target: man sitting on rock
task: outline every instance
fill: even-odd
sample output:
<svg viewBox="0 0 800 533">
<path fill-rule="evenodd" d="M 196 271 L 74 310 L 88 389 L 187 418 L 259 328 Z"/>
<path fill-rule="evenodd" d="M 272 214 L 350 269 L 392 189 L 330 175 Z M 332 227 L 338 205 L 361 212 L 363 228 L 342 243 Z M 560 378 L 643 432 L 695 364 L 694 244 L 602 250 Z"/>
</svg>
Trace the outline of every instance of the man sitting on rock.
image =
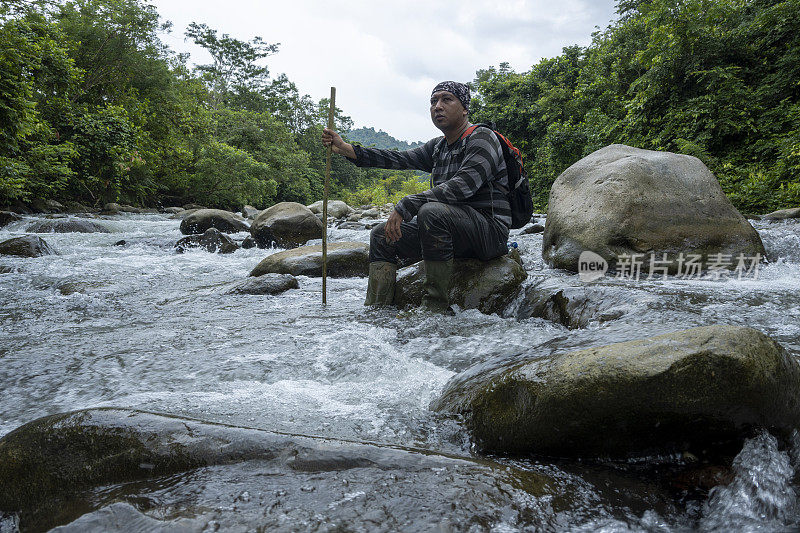
<svg viewBox="0 0 800 533">
<path fill-rule="evenodd" d="M 433 89 L 430 100 L 430 112 L 433 123 L 445 135 L 428 141 L 424 146 L 405 151 L 386 150 L 356 146 L 346 143 L 335 131 L 325 128 L 321 142 L 359 166 L 399 169 L 416 169 L 431 173 L 431 190 L 407 196 L 398 202 L 387 221 L 375 227 L 371 232 L 369 280 L 365 305 L 388 305 L 392 303 L 398 259 L 424 260 L 423 306 L 438 313 L 449 309 L 449 296 L 454 258 L 475 258 L 489 260 L 506 254 L 511 212 L 507 197 L 508 181 L 505 161 L 500 143 L 491 129 L 478 126 L 471 134 L 461 137 L 469 126 L 470 89 L 462 83 L 447 81 L 439 84 Z"/>
</svg>

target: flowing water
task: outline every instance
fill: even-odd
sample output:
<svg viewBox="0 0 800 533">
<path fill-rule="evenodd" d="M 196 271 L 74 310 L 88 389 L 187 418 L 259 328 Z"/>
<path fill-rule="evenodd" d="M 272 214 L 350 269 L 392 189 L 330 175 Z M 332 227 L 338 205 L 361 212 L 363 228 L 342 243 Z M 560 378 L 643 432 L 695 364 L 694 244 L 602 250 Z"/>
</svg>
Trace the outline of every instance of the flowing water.
<svg viewBox="0 0 800 533">
<path fill-rule="evenodd" d="M 756 222 L 771 261 L 744 279 L 612 279 L 594 282 L 618 301 L 618 311 L 610 320 L 592 320 L 584 328 L 570 329 L 546 319 L 488 316 L 469 309 L 452 317 L 396 316 L 396 312 L 363 308 L 366 279 L 333 279 L 328 282 L 328 306 L 321 306 L 321 279 L 299 277 L 300 288 L 275 296 L 229 295 L 224 292 L 273 250 L 250 249 L 223 256 L 198 250 L 175 254 L 179 222 L 164 215 L 128 215 L 99 220 L 114 232 L 41 235 L 59 254 L 31 259 L 0 257 L 0 436 L 29 421 L 48 414 L 101 406 L 133 408 L 252 428 L 427 449 L 456 456 L 473 454 L 468 435 L 456 419 L 430 412 L 428 406 L 452 376 L 476 364 L 487 364 L 536 352 L 546 354 L 635 339 L 701 325 L 728 324 L 751 326 L 772 337 L 800 357 L 800 224 Z M 779 442 L 766 433 L 747 441 L 733 463 L 733 481 L 694 497 L 664 488 L 657 473 L 631 465 L 494 458 L 514 468 L 548 476 L 556 492 L 569 489 L 569 505 L 518 494 L 512 511 L 489 497 L 484 522 L 459 523 L 459 514 L 445 519 L 453 530 L 688 531 L 791 531 L 800 528 L 797 475 L 800 446 Z M 97 492 L 98 501 L 113 502 L 90 510 L 79 529 L 106 529 L 119 522 L 125 530 L 207 529 L 216 523 L 207 516 L 223 516 L 224 529 L 256 530 L 264 516 L 247 510 L 265 505 L 262 493 L 292 489 L 261 487 L 244 466 L 211 467 L 135 489 L 106 488 Z M 541 234 L 514 236 L 530 278 L 580 288 L 576 275 L 548 269 L 541 259 Z M 273 528 L 325 530 L 324 521 L 298 517 L 296 509 L 338 506 L 297 480 L 296 493 L 313 495 L 285 508 Z M 368 231 L 330 229 L 330 239 L 368 241 Z M 0 229 L 0 241 L 23 233 L 34 216 Z M 343 525 L 343 530 L 387 529 L 361 517 Z M 181 491 L 198 495 L 193 507 L 176 514 Z M 344 491 L 342 501 L 355 501 L 381 489 Z M 448 483 L 466 487 L 471 481 L 457 477 Z M 430 479 L 423 488 L 441 490 Z M 7 517 L 0 529 L 14 527 Z M 136 505 L 145 495 L 151 505 Z"/>
</svg>

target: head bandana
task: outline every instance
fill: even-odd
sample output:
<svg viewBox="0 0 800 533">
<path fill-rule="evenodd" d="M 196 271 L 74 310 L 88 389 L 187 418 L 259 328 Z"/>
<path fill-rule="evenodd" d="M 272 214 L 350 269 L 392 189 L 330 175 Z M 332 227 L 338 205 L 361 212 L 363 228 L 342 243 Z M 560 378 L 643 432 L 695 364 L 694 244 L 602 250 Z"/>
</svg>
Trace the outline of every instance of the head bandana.
<svg viewBox="0 0 800 533">
<path fill-rule="evenodd" d="M 433 94 L 439 91 L 446 91 L 450 92 L 456 96 L 466 110 L 469 111 L 470 95 L 470 89 L 464 84 L 453 81 L 445 81 L 438 84 L 433 90 L 431 94 Z"/>
</svg>

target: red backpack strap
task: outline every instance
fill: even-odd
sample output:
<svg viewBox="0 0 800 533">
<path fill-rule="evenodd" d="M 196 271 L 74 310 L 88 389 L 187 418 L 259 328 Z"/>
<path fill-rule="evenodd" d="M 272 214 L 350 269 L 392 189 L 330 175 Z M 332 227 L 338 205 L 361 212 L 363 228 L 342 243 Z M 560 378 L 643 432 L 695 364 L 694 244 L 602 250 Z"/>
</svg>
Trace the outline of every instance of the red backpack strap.
<svg viewBox="0 0 800 533">
<path fill-rule="evenodd" d="M 480 124 L 475 124 L 477 125 L 472 125 L 467 128 L 461 136 L 462 139 L 467 136 L 471 134 Z"/>
</svg>

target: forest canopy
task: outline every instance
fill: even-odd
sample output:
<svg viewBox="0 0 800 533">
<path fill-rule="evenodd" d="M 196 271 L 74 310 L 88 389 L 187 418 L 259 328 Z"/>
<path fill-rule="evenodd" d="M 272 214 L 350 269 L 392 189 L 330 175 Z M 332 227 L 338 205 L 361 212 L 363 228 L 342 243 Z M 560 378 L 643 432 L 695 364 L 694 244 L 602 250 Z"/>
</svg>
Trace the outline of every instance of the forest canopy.
<svg viewBox="0 0 800 533">
<path fill-rule="evenodd" d="M 249 204 L 262 208 L 279 201 L 311 202 L 322 197 L 326 151 L 318 140 L 327 116 L 328 100 L 314 101 L 283 74 L 273 75 L 268 68 L 270 56 L 280 53 L 280 44 L 256 38 L 246 42 L 200 22 L 191 23 L 183 35 L 208 50 L 213 62 L 191 67 L 187 56 L 172 52 L 157 37 L 167 27 L 154 8 L 139 0 L 41 0 L 0 2 L 0 206 L 51 199 L 97 206 L 113 201 L 147 207 L 191 203 L 233 209 Z M 616 21 L 594 35 L 589 47 L 569 46 L 557 57 L 543 60 L 526 72 L 516 73 L 505 63 L 476 72 L 472 122 L 492 122 L 523 151 L 536 206 L 544 211 L 551 182 L 572 163 L 600 147 L 615 143 L 695 155 L 709 165 L 736 206 L 747 214 L 800 204 L 800 0 L 619 0 Z M 333 158 L 331 195 L 354 202 L 385 202 L 425 187 L 426 179 L 418 173 L 358 168 L 339 157 Z M 371 127 L 351 132 L 364 145 L 411 147 Z M 335 125 L 342 132 L 352 130 L 352 120 L 337 108 Z"/>
</svg>

